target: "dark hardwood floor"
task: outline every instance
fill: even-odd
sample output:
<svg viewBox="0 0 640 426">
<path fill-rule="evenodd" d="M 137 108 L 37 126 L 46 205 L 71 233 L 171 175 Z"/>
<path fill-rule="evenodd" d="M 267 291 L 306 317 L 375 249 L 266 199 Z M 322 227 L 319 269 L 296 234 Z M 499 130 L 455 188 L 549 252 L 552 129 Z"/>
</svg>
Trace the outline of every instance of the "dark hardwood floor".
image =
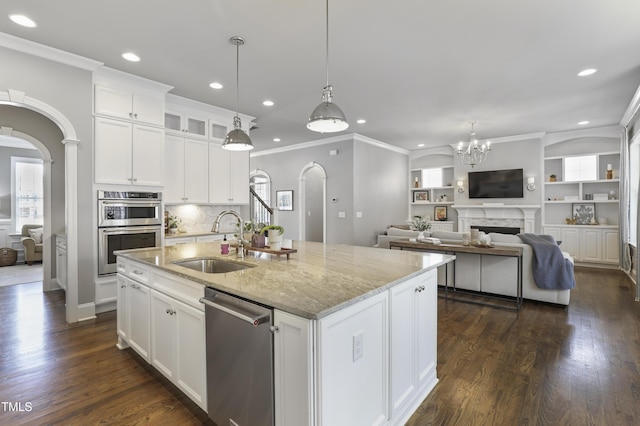
<svg viewBox="0 0 640 426">
<path fill-rule="evenodd" d="M 640 303 L 634 302 L 634 285 L 619 272 L 576 269 L 577 287 L 572 293 L 570 306 L 566 309 L 527 301 L 519 313 L 439 298 L 438 349 L 438 374 L 440 381 L 407 425 L 636 425 L 640 418 Z M 42 293 L 40 284 L 24 284 L 0 288 L 0 425 L 27 425 L 160 424 L 183 425 L 211 424 L 205 413 L 130 350 L 120 351 L 116 348 L 116 312 L 99 315 L 97 319 L 69 325 L 64 321 L 64 300 L 62 292 Z"/>
</svg>

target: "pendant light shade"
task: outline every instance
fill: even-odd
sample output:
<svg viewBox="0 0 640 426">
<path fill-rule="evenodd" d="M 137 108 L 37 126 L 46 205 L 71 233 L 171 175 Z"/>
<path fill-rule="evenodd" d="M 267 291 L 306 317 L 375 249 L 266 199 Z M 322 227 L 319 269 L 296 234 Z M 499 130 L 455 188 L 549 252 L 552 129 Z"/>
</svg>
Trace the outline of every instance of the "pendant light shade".
<svg viewBox="0 0 640 426">
<path fill-rule="evenodd" d="M 326 0 L 326 84 L 323 90 L 322 101 L 313 111 L 309 118 L 307 128 L 313 131 L 323 133 L 329 133 L 342 131 L 347 129 L 349 125 L 344 114 L 340 108 L 332 102 L 333 94 L 332 92 L 333 88 L 329 83 L 329 11 L 328 0 Z"/>
<path fill-rule="evenodd" d="M 241 120 L 238 114 L 239 114 L 239 46 L 244 44 L 244 39 L 238 36 L 234 36 L 229 41 L 236 46 L 237 53 L 236 51 L 237 62 L 236 73 L 237 83 L 236 87 L 237 95 L 237 102 L 236 115 L 234 118 L 234 129 L 229 132 L 226 136 L 222 148 L 231 151 L 245 151 L 253 149 L 254 147 L 250 138 L 241 128 Z"/>
</svg>

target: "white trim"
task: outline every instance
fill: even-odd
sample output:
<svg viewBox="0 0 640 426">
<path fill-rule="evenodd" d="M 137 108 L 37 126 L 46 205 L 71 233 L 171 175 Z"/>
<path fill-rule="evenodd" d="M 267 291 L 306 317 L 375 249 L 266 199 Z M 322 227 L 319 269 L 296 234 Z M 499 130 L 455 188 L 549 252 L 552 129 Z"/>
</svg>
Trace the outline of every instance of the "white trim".
<svg viewBox="0 0 640 426">
<path fill-rule="evenodd" d="M 165 107 L 170 109 L 173 106 L 179 106 L 207 112 L 221 116 L 232 121 L 237 112 L 198 101 L 178 96 L 167 92 L 165 99 L 166 104 Z M 253 124 L 256 117 L 241 113 L 236 114 L 240 117 L 243 122 L 249 122 Z"/>
<path fill-rule="evenodd" d="M 310 162 L 303 167 L 300 173 L 299 180 L 298 212 L 299 210 L 299 241 L 306 241 L 306 213 L 305 201 L 306 191 L 306 179 L 305 175 L 307 171 L 317 166 L 322 171 L 323 185 L 323 213 L 322 217 L 323 223 L 323 243 L 327 243 L 327 173 L 325 168 L 321 164 L 314 162 Z"/>
<path fill-rule="evenodd" d="M 353 137 L 354 141 L 357 141 L 373 145 L 380 148 L 389 150 L 400 154 L 409 155 L 411 151 L 395 146 L 355 133 L 354 132 Z"/>
<path fill-rule="evenodd" d="M 67 267 L 66 312 L 66 319 L 69 323 L 76 322 L 81 318 L 94 317 L 94 313 L 83 312 L 87 309 L 83 304 L 82 313 L 78 301 L 78 243 L 77 202 L 78 192 L 77 188 L 78 180 L 78 146 L 79 142 L 75 128 L 63 114 L 55 108 L 41 101 L 27 96 L 24 92 L 9 89 L 5 91 L 0 91 L 0 104 L 7 104 L 26 108 L 43 115 L 53 121 L 60 129 L 64 138 L 61 142 L 65 145 L 65 224 L 67 239 Z M 91 302 L 90 306 L 94 309 Z"/>
<path fill-rule="evenodd" d="M 622 117 L 619 124 L 624 127 L 628 127 L 637 115 L 640 108 L 640 85 L 636 90 L 636 91 Z"/>
<path fill-rule="evenodd" d="M 485 142 L 490 141 L 492 145 L 503 143 L 507 143 L 514 142 L 530 140 L 541 140 L 548 134 L 544 132 L 539 132 L 535 133 L 531 133 L 493 138 L 482 139 L 478 139 L 478 143 L 481 144 Z M 457 142 L 449 144 L 453 149 L 453 154 L 456 155 L 458 146 L 460 142 Z M 465 144 L 469 141 L 461 141 Z"/>
<path fill-rule="evenodd" d="M 104 64 L 103 63 L 64 51 L 47 46 L 0 32 L 0 46 L 26 54 L 60 63 L 77 68 L 89 71 L 93 71 Z"/>
<path fill-rule="evenodd" d="M 161 92 L 165 93 L 175 88 L 169 85 L 114 69 L 104 66 L 102 66 L 94 71 L 93 78 L 93 83 L 108 86 L 114 83 L 119 84 L 128 84 L 138 89 L 146 89 L 155 92 Z"/>
<path fill-rule="evenodd" d="M 77 313 L 78 315 L 78 321 L 82 321 L 94 319 L 96 318 L 95 311 L 96 311 L 94 302 L 78 305 Z"/>
<path fill-rule="evenodd" d="M 620 131 L 621 129 L 619 125 L 611 125 L 613 126 L 608 126 L 575 130 L 552 133 L 546 134 L 542 144 L 543 148 L 554 144 L 580 138 L 593 138 L 597 137 L 602 138 L 609 138 L 619 140 L 620 138 Z"/>
<path fill-rule="evenodd" d="M 262 151 L 254 152 L 253 151 L 250 153 L 250 157 L 256 157 L 280 153 L 296 150 L 319 146 L 340 142 L 348 141 L 353 140 L 353 134 L 348 134 L 346 135 L 342 135 L 329 138 L 300 143 Z"/>
</svg>

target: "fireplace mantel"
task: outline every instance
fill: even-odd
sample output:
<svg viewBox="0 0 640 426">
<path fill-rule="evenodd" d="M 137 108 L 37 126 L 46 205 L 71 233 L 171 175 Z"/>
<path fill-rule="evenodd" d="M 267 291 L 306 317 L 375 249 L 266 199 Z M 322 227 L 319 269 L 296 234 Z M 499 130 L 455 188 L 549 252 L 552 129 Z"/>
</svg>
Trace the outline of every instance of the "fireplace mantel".
<svg viewBox="0 0 640 426">
<path fill-rule="evenodd" d="M 484 205 L 453 205 L 452 207 L 457 211 L 458 219 L 458 232 L 469 232 L 471 225 L 487 224 L 499 226 L 513 226 L 514 222 L 518 223 L 523 232 L 531 233 L 535 233 L 535 218 L 536 212 L 540 209 L 541 205 L 513 205 L 488 204 Z"/>
</svg>

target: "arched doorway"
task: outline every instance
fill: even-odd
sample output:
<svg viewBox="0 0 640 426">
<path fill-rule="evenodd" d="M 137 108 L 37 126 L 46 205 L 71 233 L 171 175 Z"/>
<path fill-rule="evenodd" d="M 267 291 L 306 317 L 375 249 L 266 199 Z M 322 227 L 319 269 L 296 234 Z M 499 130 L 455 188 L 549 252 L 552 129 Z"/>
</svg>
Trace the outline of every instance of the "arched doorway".
<svg viewBox="0 0 640 426">
<path fill-rule="evenodd" d="M 67 240 L 67 280 L 66 303 L 66 322 L 77 322 L 79 318 L 78 293 L 78 233 L 77 210 L 77 186 L 78 146 L 79 142 L 75 128 L 63 114 L 55 108 L 37 99 L 28 96 L 22 91 L 10 89 L 6 91 L 0 91 L 0 104 L 29 109 L 44 116 L 53 122 L 62 131 L 65 156 L 64 160 L 65 164 L 65 229 Z M 50 278 L 51 274 L 51 261 L 52 257 L 50 244 L 48 254 L 43 252 L 43 259 L 48 257 L 48 283 L 43 285 L 45 291 L 52 286 Z M 46 196 L 47 188 L 45 182 L 45 217 L 51 217 L 50 204 L 51 200 L 50 191 L 50 171 L 49 174 L 49 197 Z M 45 220 L 44 237 L 51 239 L 51 223 L 47 224 Z M 47 268 L 43 261 L 43 270 L 47 281 Z M 50 155 L 47 164 L 51 165 L 51 159 Z M 22 134 L 27 137 L 30 135 Z"/>
<path fill-rule="evenodd" d="M 298 208 L 299 214 L 299 232 L 300 240 L 305 241 L 313 241 L 326 242 L 326 193 L 327 195 L 326 184 L 327 174 L 323 166 L 315 162 L 311 162 L 304 166 L 300 174 L 299 185 L 299 204 Z"/>
<path fill-rule="evenodd" d="M 52 259 L 51 228 L 51 171 L 52 159 L 50 151 L 42 142 L 30 135 L 15 130 L 9 127 L 0 127 L 0 134 L 6 138 L 24 142 L 34 147 L 39 152 L 39 158 L 42 162 L 42 169 L 43 173 L 42 178 L 43 202 L 43 238 L 47 243 L 43 245 L 43 260 L 42 264 L 43 274 L 43 291 L 47 291 L 54 290 L 58 288 L 52 281 Z M 15 230 L 20 231 L 21 227 L 20 225 Z M 16 207 L 12 204 L 12 211 Z M 20 160 L 29 160 L 27 157 Z M 12 165 L 12 175 L 14 172 Z"/>
</svg>

